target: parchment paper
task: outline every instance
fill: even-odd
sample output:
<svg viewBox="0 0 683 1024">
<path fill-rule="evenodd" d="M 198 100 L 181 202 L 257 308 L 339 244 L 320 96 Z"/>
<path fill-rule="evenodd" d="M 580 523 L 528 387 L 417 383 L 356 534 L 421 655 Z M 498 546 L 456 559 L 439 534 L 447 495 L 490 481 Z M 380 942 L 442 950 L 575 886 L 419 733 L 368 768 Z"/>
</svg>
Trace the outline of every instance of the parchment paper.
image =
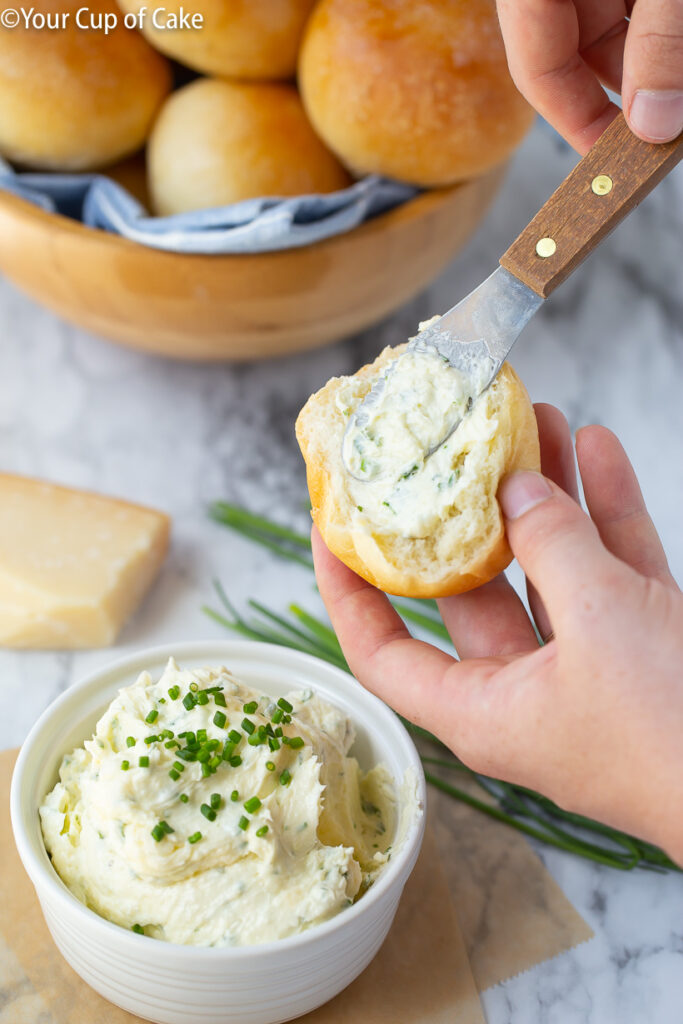
<svg viewBox="0 0 683 1024">
<path fill-rule="evenodd" d="M 478 992 L 592 937 L 592 931 L 568 901 L 521 835 L 430 788 L 428 827 L 421 856 L 406 889 L 389 937 L 371 965 L 350 987 L 325 1006 L 301 1018 L 302 1024 L 348 1024 L 349 1020 L 381 1024 L 486 1024 Z M 128 1024 L 139 1019 L 111 1005 L 80 980 L 57 952 L 42 917 L 37 898 L 16 853 L 9 821 L 9 787 L 16 751 L 0 752 L 0 1024 Z"/>
<path fill-rule="evenodd" d="M 387 941 L 368 969 L 347 989 L 328 1004 L 300 1019 L 307 1024 L 347 1024 L 351 1019 L 374 1024 L 486 1024 L 432 833 L 426 836 L 421 856 L 409 881 Z M 138 1018 L 113 1006 L 88 987 L 66 964 L 51 940 L 31 884 L 24 871 L 14 846 L 9 817 L 9 788 L 16 750 L 0 753 L 0 937 L 0 1024 L 130 1024 Z"/>
</svg>

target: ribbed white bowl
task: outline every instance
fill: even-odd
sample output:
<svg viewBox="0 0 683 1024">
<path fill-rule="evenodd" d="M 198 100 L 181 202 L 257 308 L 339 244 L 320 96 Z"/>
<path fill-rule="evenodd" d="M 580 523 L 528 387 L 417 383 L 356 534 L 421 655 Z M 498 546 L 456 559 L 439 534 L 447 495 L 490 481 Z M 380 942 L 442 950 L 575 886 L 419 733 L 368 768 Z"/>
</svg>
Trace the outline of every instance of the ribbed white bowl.
<svg viewBox="0 0 683 1024">
<path fill-rule="evenodd" d="M 424 776 L 414 744 L 396 716 L 347 674 L 306 654 L 266 644 L 226 641 L 183 643 L 150 649 L 107 666 L 73 686 L 45 711 L 24 742 L 14 771 L 11 795 L 12 824 L 19 854 L 38 895 L 48 927 L 60 951 L 77 973 L 106 999 L 143 1018 L 162 1024 L 274 1024 L 302 1015 L 335 996 L 366 967 L 378 951 L 390 927 L 405 883 L 417 859 L 424 831 Z M 383 874 L 359 902 L 336 917 L 299 935 L 260 946 L 233 948 L 190 947 L 156 941 L 111 924 L 82 905 L 65 886 L 52 867 L 43 844 L 37 808 L 57 780 L 61 757 L 91 735 L 96 721 L 120 687 L 132 683 L 143 669 L 159 674 L 171 654 L 185 667 L 225 664 L 242 680 L 276 696 L 308 685 L 354 720 L 358 735 L 353 751 L 365 769 L 384 761 L 399 786 L 408 771 L 417 785 L 417 803 L 402 845 L 395 851 Z"/>
</svg>

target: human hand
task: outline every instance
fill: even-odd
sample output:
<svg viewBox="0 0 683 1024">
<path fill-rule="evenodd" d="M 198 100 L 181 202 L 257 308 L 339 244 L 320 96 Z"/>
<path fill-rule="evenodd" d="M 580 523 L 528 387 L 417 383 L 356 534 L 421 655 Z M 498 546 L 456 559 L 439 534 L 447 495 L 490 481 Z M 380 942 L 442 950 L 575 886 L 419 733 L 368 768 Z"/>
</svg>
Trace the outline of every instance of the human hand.
<svg viewBox="0 0 683 1024">
<path fill-rule="evenodd" d="M 503 574 L 480 588 L 439 602 L 440 612 L 461 660 L 411 636 L 386 597 L 334 558 L 314 528 L 313 546 L 318 586 L 350 667 L 360 682 L 411 721 L 433 732 L 475 771 L 538 790 L 566 809 L 593 817 L 658 844 L 683 865 L 683 597 L 670 574 L 662 547 L 647 511 L 633 470 L 617 438 L 605 427 L 587 427 L 578 432 L 575 446 L 590 518 L 579 507 L 570 431 L 562 414 L 551 406 L 537 405 L 543 476 L 525 471 L 505 479 L 499 490 L 509 541 L 530 582 L 530 603 L 540 634 L 551 639 L 541 648 L 523 604 Z"/>
<path fill-rule="evenodd" d="M 677 0 L 578 0 L 496 0 L 512 78 L 526 99 L 557 129 L 578 152 L 584 155 L 619 111 L 600 84 L 622 94 L 624 113 L 633 132 L 648 142 L 663 142 L 675 138 L 683 129 L 683 2 Z"/>
</svg>

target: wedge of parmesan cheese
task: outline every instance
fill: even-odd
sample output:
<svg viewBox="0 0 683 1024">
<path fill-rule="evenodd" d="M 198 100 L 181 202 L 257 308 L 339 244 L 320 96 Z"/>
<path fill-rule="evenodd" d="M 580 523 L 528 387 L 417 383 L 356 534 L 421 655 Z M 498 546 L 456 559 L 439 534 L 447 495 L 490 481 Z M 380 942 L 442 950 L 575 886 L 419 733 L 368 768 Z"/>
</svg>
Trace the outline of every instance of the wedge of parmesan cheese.
<svg viewBox="0 0 683 1024">
<path fill-rule="evenodd" d="M 155 577 L 167 551 L 170 521 L 164 513 L 104 496 L 74 490 L 30 478 L 0 473 L 0 645 L 21 648 L 73 649 L 111 645 L 125 621 L 133 613 Z"/>
</svg>

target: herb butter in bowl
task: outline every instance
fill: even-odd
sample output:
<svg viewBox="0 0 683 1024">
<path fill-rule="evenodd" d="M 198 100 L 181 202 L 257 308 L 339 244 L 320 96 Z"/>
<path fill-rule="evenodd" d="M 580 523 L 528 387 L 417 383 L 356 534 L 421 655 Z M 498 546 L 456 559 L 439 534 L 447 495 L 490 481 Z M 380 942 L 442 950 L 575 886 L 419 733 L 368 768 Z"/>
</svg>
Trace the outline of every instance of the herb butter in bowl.
<svg viewBox="0 0 683 1024">
<path fill-rule="evenodd" d="M 40 718 L 21 750 L 12 786 L 12 819 L 19 853 L 37 891 L 51 934 L 70 965 L 101 994 L 131 1012 L 163 1024 L 236 1024 L 281 1022 L 307 1012 L 336 994 L 364 969 L 382 944 L 419 851 L 423 830 L 424 782 L 416 750 L 396 716 L 344 672 L 298 652 L 252 642 L 182 644 L 141 653 L 95 674 L 62 695 Z"/>
</svg>

